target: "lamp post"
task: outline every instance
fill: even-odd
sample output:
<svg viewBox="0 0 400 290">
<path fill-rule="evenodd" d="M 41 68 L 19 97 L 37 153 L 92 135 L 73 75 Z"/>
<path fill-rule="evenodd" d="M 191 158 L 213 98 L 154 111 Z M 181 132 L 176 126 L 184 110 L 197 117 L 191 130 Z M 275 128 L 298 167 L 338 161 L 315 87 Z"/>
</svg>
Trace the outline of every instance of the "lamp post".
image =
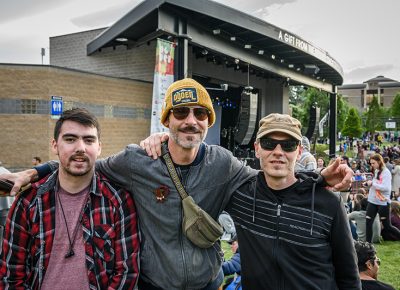
<svg viewBox="0 0 400 290">
<path fill-rule="evenodd" d="M 41 48 L 41 54 L 42 66 L 43 64 L 43 59 L 45 55 L 45 48 Z"/>
</svg>

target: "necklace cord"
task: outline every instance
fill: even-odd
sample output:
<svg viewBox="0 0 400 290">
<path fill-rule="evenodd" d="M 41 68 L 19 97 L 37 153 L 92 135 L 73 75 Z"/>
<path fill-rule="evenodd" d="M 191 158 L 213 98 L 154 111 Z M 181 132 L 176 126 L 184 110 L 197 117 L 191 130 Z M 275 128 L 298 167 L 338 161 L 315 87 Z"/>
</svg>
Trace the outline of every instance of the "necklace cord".
<svg viewBox="0 0 400 290">
<path fill-rule="evenodd" d="M 68 258 L 74 255 L 74 253 L 73 249 L 76 238 L 77 233 L 79 224 L 81 224 L 81 223 L 83 216 L 84 209 L 89 197 L 90 190 L 86 193 L 86 197 L 84 202 L 81 207 L 80 214 L 76 225 L 75 226 L 72 237 L 72 242 L 70 235 L 66 218 L 61 199 L 59 192 L 59 190 L 57 190 L 57 195 L 56 195 L 59 202 L 66 228 L 68 237 L 69 245 L 69 249 L 64 258 Z"/>
</svg>

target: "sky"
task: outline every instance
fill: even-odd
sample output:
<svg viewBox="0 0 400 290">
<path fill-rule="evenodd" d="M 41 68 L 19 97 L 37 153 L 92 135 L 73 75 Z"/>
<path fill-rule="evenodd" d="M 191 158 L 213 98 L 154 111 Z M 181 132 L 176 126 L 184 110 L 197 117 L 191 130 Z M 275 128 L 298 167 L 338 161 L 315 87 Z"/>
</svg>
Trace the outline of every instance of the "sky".
<svg viewBox="0 0 400 290">
<path fill-rule="evenodd" d="M 400 18 L 397 13 L 400 9 L 400 0 L 244 0 L 216 0 L 218 2 L 260 18 L 265 21 L 297 35 L 308 42 L 328 52 L 333 58 L 337 60 L 344 70 L 344 84 L 360 83 L 380 75 L 400 81 Z M 136 6 L 141 0 L 0 0 L 0 63 L 42 64 L 41 48 L 45 48 L 46 54 L 43 60 L 43 64 L 49 64 L 49 37 L 110 26 Z"/>
</svg>

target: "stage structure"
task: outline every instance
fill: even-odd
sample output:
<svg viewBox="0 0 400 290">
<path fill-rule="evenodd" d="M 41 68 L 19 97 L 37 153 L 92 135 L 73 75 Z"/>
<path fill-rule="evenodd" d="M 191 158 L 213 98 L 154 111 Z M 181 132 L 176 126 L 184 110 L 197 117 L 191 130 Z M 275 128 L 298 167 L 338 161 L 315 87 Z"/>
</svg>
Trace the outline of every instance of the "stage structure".
<svg viewBox="0 0 400 290">
<path fill-rule="evenodd" d="M 157 107 L 162 100 L 165 87 L 164 76 L 155 77 L 155 73 L 167 72 L 175 80 L 191 76 L 209 89 L 217 115 L 217 125 L 209 131 L 210 143 L 222 145 L 247 162 L 254 162 L 254 140 L 260 118 L 272 112 L 289 113 L 289 86 L 302 85 L 319 89 L 330 93 L 331 112 L 336 112 L 336 87 L 343 83 L 343 71 L 339 63 L 328 53 L 300 36 L 250 15 L 213 1 L 205 0 L 147 0 L 140 3 L 110 27 L 50 37 L 50 71 L 58 70 L 63 77 L 54 81 L 61 84 L 55 87 L 49 82 L 31 78 L 29 82 L 38 81 L 48 95 L 41 95 L 20 91 L 29 86 L 20 84 L 15 74 L 2 88 L 11 90 L 0 95 L 0 108 L 13 108 L 0 113 L 0 118 L 8 114 L 23 114 L 26 110 L 19 107 L 19 99 L 26 99 L 29 104 L 36 102 L 30 108 L 29 118 L 42 113 L 44 122 L 50 122 L 49 112 L 39 112 L 36 108 L 47 105 L 52 96 L 61 96 L 66 108 L 82 104 L 93 109 L 98 117 L 112 128 L 131 128 L 121 135 L 120 143 L 115 146 L 111 139 L 106 147 L 113 151 L 121 150 L 121 142 L 127 144 L 141 138 L 145 133 L 137 131 L 136 124 L 140 123 L 140 129 L 150 134 L 151 119 L 157 120 Z M 85 81 L 100 76 L 113 85 L 93 95 L 90 81 L 84 91 L 79 90 Z M 336 132 L 335 127 L 329 134 L 333 151 L 336 141 Z M 73 82 L 70 76 L 75 74 L 88 76 Z M 12 152 L 5 152 L 0 157 L 3 163 Z M 331 113 L 329 123 L 335 125 L 336 115 Z M 155 81 L 160 93 L 153 96 Z M 49 133 L 44 132 L 42 136 L 36 138 L 46 140 Z M 11 88 L 19 88 L 20 94 L 14 94 Z M 156 55 L 165 62 L 156 63 Z M 39 69 L 30 67 L 25 69 L 35 72 Z M 51 128 L 51 124 L 45 123 L 42 128 Z M 31 157 L 20 156 L 25 160 L 31 160 Z M 162 48 L 159 43 L 171 45 Z M 130 127 L 118 125 L 126 122 Z M 30 136 L 20 136 L 25 140 Z M 132 91 L 126 90 L 128 84 Z M 106 133 L 103 140 L 107 143 Z M 4 78 L 10 74 L 4 73 Z M 32 87 L 38 86 L 32 82 Z"/>
</svg>

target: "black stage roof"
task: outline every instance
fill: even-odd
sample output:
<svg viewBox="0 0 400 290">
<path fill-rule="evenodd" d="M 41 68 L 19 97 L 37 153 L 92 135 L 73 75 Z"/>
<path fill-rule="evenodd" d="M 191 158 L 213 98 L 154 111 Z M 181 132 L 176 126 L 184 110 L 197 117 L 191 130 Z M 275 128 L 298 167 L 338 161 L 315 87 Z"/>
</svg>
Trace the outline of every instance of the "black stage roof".
<svg viewBox="0 0 400 290">
<path fill-rule="evenodd" d="M 190 39 L 189 44 L 196 49 L 206 49 L 213 55 L 217 57 L 224 57 L 237 58 L 254 68 L 255 73 L 266 72 L 290 79 L 293 83 L 309 85 L 332 92 L 334 86 L 341 85 L 343 81 L 343 71 L 339 63 L 326 52 L 292 33 L 257 18 L 221 4 L 207 0 L 145 0 L 129 12 L 87 45 L 87 54 L 90 55 L 106 47 L 111 47 L 123 44 L 131 47 L 143 44 L 158 37 L 167 39 L 186 36 Z M 184 31 L 182 31 L 182 23 L 184 23 Z M 125 43 L 120 41 L 126 39 Z"/>
</svg>

